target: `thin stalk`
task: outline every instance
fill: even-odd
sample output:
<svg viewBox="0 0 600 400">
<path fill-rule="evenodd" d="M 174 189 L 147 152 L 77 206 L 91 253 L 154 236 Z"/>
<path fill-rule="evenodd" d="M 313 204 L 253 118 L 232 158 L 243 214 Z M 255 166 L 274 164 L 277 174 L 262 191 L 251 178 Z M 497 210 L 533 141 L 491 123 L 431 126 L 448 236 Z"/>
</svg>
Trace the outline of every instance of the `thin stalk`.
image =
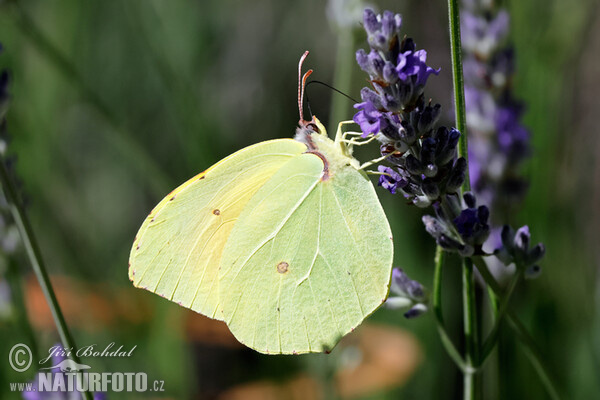
<svg viewBox="0 0 600 400">
<path fill-rule="evenodd" d="M 43 261 L 39 247 L 36 240 L 31 226 L 15 188 L 6 168 L 4 158 L 0 156 L 0 178 L 10 211 L 17 226 L 27 254 L 42 290 L 48 303 L 60 337 L 63 345 L 66 349 L 75 349 L 77 348 L 65 320 L 61 309 L 57 300 Z M 86 391 L 84 395 L 86 399 L 92 400 L 92 394 Z M 72 357 L 74 362 L 81 363 L 74 351 Z"/>
<path fill-rule="evenodd" d="M 449 23 L 450 29 L 451 60 L 452 66 L 455 118 L 456 127 L 461 133 L 459 140 L 458 151 L 458 155 L 468 161 L 468 143 L 466 125 L 466 113 L 464 89 L 464 83 L 462 63 L 461 35 L 460 26 L 460 17 L 458 4 L 458 0 L 448 0 Z M 470 190 L 470 181 L 467 167 L 465 174 L 465 180 L 461 188 L 463 193 Z"/>
<path fill-rule="evenodd" d="M 476 316 L 475 285 L 472 260 L 471 258 L 464 258 L 463 263 L 463 312 L 464 316 L 463 325 L 463 332 L 465 343 L 465 359 L 466 367 L 463 377 L 464 388 L 463 397 L 465 400 L 478 398 L 476 391 L 477 384 L 475 375 L 477 366 L 479 365 L 478 352 L 478 340 Z"/>
<path fill-rule="evenodd" d="M 497 317 L 498 319 L 498 315 L 500 304 L 500 299 L 490 287 L 488 287 L 487 290 L 491 307 L 493 311 L 493 315 L 494 321 Z"/>
<path fill-rule="evenodd" d="M 465 343 L 465 360 L 467 368 L 464 373 L 464 388 L 463 395 L 465 400 L 478 398 L 475 366 L 479 364 L 478 355 L 479 346 L 478 342 L 475 285 L 472 262 L 471 258 L 464 258 L 462 267 L 463 273 L 463 313 L 464 317 L 463 332 Z M 458 0 L 448 0 L 448 7 L 453 84 L 456 128 L 461 132 L 458 149 L 458 155 L 468 160 L 468 142 L 466 128 L 466 118 L 462 64 L 460 18 Z M 465 174 L 465 179 L 460 192 L 464 193 L 470 190 L 470 181 L 467 167 Z"/>
<path fill-rule="evenodd" d="M 516 287 L 520 282 L 522 278 L 522 272 L 517 271 L 513 277 L 505 294 L 503 297 L 497 310 L 494 325 L 482 347 L 483 347 L 480 363 L 483 364 L 495 346 L 498 338 L 499 329 L 504 316 L 505 316 L 510 299 Z"/>
<path fill-rule="evenodd" d="M 496 344 L 494 348 L 497 349 L 495 361 L 493 368 L 496 372 L 492 372 L 489 376 L 494 378 L 490 380 L 495 387 L 496 390 L 491 390 L 490 393 L 495 393 L 500 399 L 505 398 L 504 394 L 505 388 L 503 384 L 503 377 L 505 374 L 505 366 L 503 362 L 504 353 L 503 352 L 504 347 L 502 333 L 499 327 L 496 340 Z M 488 294 L 492 316 L 491 314 L 492 324 L 496 323 L 498 317 L 500 305 L 500 299 L 486 283 L 486 290 Z M 482 364 L 486 360 L 486 356 L 482 356 Z"/>
<path fill-rule="evenodd" d="M 542 360 L 539 350 L 538 350 L 534 340 L 529 334 L 526 329 L 518 319 L 509 311 L 506 317 L 509 325 L 515 333 L 524 347 L 525 353 L 534 368 L 552 400 L 560 400 L 560 396 Z"/>
<path fill-rule="evenodd" d="M 465 362 L 461 355 L 454 345 L 446 331 L 443 318 L 441 292 L 442 284 L 442 271 L 444 263 L 445 254 L 442 248 L 439 245 L 436 249 L 433 291 L 433 303 L 434 315 L 439 335 L 446 351 L 455 363 L 464 374 L 466 367 Z"/>
<path fill-rule="evenodd" d="M 510 309 L 506 309 L 506 317 L 505 317 L 510 327 L 514 332 L 526 350 L 526 354 L 548 393 L 553 400 L 558 400 L 561 398 L 557 389 L 554 384 L 538 350 L 534 340 L 529 334 L 526 329 L 515 314 Z M 474 260 L 481 275 L 487 284 L 494 292 L 498 296 L 502 296 L 502 289 L 488 269 L 487 266 L 481 257 L 475 257 Z"/>
</svg>

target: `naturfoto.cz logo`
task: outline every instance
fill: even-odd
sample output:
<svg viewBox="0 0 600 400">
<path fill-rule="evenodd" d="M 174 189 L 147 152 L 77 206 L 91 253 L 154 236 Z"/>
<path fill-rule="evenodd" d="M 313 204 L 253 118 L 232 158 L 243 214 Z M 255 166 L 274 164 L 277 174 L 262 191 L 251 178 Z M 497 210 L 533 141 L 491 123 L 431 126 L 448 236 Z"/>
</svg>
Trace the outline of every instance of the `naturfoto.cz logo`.
<svg viewBox="0 0 600 400">
<path fill-rule="evenodd" d="M 146 372 L 93 372 L 89 371 L 92 367 L 86 364 L 76 362 L 68 357 L 72 355 L 72 349 L 66 350 L 59 346 L 54 346 L 49 349 L 49 355 L 38 363 L 43 364 L 52 359 L 55 364 L 49 367 L 40 368 L 33 381 L 27 382 L 16 382 L 10 383 L 10 390 L 18 392 L 81 392 L 85 391 L 92 392 L 142 392 L 151 391 L 160 392 L 164 391 L 164 382 L 160 380 L 153 380 L 150 385 Z M 9 363 L 16 372 L 25 372 L 32 366 L 32 353 L 27 345 L 20 343 L 13 346 L 9 354 Z M 125 352 L 121 346 L 111 351 L 116 346 L 112 343 L 102 350 L 97 350 L 95 345 L 88 346 L 78 349 L 76 355 L 85 354 L 94 357 L 129 357 L 135 348 Z"/>
</svg>

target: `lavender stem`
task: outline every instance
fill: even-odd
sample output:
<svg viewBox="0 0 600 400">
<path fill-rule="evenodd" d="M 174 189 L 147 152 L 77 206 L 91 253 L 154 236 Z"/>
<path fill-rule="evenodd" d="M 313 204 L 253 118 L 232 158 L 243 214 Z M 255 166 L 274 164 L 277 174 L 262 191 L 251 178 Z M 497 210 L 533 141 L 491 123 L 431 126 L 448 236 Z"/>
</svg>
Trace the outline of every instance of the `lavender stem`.
<svg viewBox="0 0 600 400">
<path fill-rule="evenodd" d="M 6 168 L 4 158 L 0 156 L 0 178 L 5 195 L 12 215 L 19 230 L 23 243 L 32 266 L 49 306 L 60 337 L 64 347 L 76 349 L 76 347 L 55 294 L 43 261 L 40 250 L 34 235 L 33 230 L 18 196 L 15 188 Z M 90 392 L 83 392 L 86 399 L 92 400 L 92 396 Z M 81 363 L 74 351 L 72 357 L 74 362 Z"/>
<path fill-rule="evenodd" d="M 464 316 L 463 331 L 465 343 L 465 361 L 467 367 L 463 374 L 464 379 L 463 398 L 469 400 L 478 398 L 475 366 L 479 364 L 478 356 L 479 348 L 477 329 L 477 320 L 475 290 L 475 284 L 473 274 L 473 266 L 471 258 L 463 258 L 463 312 Z M 466 118 L 461 50 L 460 15 L 457 0 L 448 0 L 449 25 L 450 29 L 451 58 L 453 77 L 454 99 L 456 127 L 461 133 L 457 153 L 468 161 L 468 142 L 466 128 Z M 468 192 L 470 187 L 468 167 L 465 172 L 465 178 L 461 188 L 462 193 Z"/>
</svg>

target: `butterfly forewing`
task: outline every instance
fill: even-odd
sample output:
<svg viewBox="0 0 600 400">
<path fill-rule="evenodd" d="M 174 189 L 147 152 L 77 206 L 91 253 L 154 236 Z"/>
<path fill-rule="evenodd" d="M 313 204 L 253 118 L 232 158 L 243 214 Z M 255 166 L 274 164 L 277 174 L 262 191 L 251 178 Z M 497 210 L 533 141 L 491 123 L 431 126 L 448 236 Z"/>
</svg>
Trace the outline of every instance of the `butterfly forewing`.
<svg viewBox="0 0 600 400">
<path fill-rule="evenodd" d="M 156 206 L 145 220 L 137 235 L 130 254 L 129 275 L 135 286 L 144 288 L 210 317 L 223 319 L 218 311 L 219 297 L 218 269 L 225 244 L 240 214 L 254 194 L 285 164 L 305 151 L 306 145 L 290 139 L 280 139 L 260 143 L 243 149 L 224 159 L 206 171 L 189 180 L 173 191 Z"/>
</svg>

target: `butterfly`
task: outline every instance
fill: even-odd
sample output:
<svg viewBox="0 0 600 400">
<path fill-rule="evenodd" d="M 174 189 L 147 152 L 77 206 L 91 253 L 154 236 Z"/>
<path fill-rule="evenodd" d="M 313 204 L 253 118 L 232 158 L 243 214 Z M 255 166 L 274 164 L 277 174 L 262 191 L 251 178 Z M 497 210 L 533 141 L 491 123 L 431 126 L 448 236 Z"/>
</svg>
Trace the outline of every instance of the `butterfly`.
<svg viewBox="0 0 600 400">
<path fill-rule="evenodd" d="M 334 141 L 329 138 L 324 127 L 315 116 L 309 121 L 303 120 L 302 101 L 305 83 L 312 70 L 301 76 L 301 67 L 307 52 L 301 58 L 299 69 L 299 96 L 300 122 L 294 138 L 270 140 L 243 148 L 190 179 L 167 195 L 148 215 L 138 232 L 130 252 L 129 277 L 134 286 L 145 289 L 211 318 L 224 321 L 239 341 L 261 353 L 274 354 L 295 354 L 331 351 L 342 337 L 352 331 L 384 302 L 388 295 L 392 269 L 393 243 L 390 227 L 372 184 L 360 163 L 352 155 L 353 146 L 365 142 L 341 132 L 341 123 Z"/>
</svg>

